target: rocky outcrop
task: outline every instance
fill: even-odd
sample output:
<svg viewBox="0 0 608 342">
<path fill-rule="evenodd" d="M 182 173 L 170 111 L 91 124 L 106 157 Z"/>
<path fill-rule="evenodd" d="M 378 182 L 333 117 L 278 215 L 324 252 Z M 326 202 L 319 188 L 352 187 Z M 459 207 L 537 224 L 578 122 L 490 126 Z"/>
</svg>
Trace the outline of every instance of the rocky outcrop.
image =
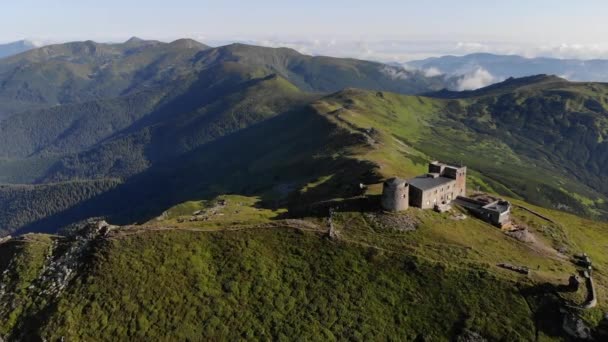
<svg viewBox="0 0 608 342">
<path fill-rule="evenodd" d="M 398 231 L 403 232 L 415 231 L 419 225 L 419 221 L 413 216 L 407 213 L 384 213 L 380 214 L 372 213 L 366 213 L 365 218 L 368 223 L 373 226 L 382 229 L 389 229 Z"/>
<path fill-rule="evenodd" d="M 511 264 L 505 263 L 501 263 L 496 266 L 523 274 L 528 275 L 529 273 L 530 272 L 528 267 L 522 266 L 516 266 Z"/>
<path fill-rule="evenodd" d="M 526 243 L 532 243 L 536 242 L 536 239 L 533 234 L 531 234 L 527 228 L 521 228 L 523 229 L 519 229 L 510 231 L 506 231 L 505 234 L 519 241 Z"/>
<path fill-rule="evenodd" d="M 106 236 L 111 230 L 117 227 L 109 225 L 106 221 L 86 222 L 83 227 L 67 240 L 67 249 L 59 255 L 54 255 L 51 252 L 47 258 L 47 263 L 44 268 L 35 285 L 39 291 L 39 295 L 56 297 L 63 291 L 75 274 L 88 250 L 91 242 L 100 237 Z M 57 243 L 55 241 L 53 250 L 56 250 Z"/>
<path fill-rule="evenodd" d="M 226 199 L 221 199 L 217 201 L 213 207 L 205 209 L 197 210 L 188 218 L 181 217 L 177 219 L 177 223 L 189 222 L 193 222 L 206 221 L 216 216 L 220 216 L 225 215 L 221 211 L 226 207 L 227 203 Z"/>
<path fill-rule="evenodd" d="M 328 235 L 330 239 L 335 240 L 339 239 L 339 234 L 334 224 L 333 219 L 335 211 L 334 209 L 330 209 L 329 212 L 328 224 L 329 226 L 328 231 Z"/>
<path fill-rule="evenodd" d="M 592 338 L 591 334 L 591 330 L 585 323 L 581 318 L 571 313 L 563 311 L 563 315 L 562 326 L 563 330 L 570 336 L 578 340 L 588 340 Z"/>
</svg>

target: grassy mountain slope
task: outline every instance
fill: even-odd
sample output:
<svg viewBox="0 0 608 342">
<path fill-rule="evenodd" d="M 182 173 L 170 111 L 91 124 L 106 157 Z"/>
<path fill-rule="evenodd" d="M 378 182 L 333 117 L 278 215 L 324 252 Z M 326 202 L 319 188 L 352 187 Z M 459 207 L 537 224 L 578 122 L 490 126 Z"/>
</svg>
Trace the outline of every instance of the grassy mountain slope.
<svg viewBox="0 0 608 342">
<path fill-rule="evenodd" d="M 316 104 L 317 109 L 347 126 L 360 131 L 372 128 L 380 135 L 385 134 L 382 148 L 367 156 L 385 167 L 383 173 L 386 177 L 396 174 L 412 176 L 425 170 L 401 164 L 391 165 L 396 149 L 419 158 L 421 153 L 439 159 L 465 164 L 482 174 L 475 186 L 485 190 L 492 189 L 511 196 L 519 196 L 531 202 L 548 207 L 564 209 L 588 215 L 606 215 L 606 191 L 600 183 L 604 173 L 606 146 L 603 140 L 606 135 L 606 113 L 602 103 L 603 93 L 591 91 L 590 86 L 602 90 L 602 84 L 580 84 L 551 79 L 543 79 L 540 83 L 518 80 L 524 86 L 516 87 L 508 81 L 503 92 L 499 85 L 478 91 L 478 97 L 472 94 L 449 100 L 357 91 L 346 91 L 324 99 Z M 584 104 L 596 103 L 592 110 Z M 409 168 L 414 172 L 403 171 Z"/>
<path fill-rule="evenodd" d="M 520 198 L 555 200 L 542 191 L 539 195 L 520 184 L 554 187 L 553 179 L 565 182 L 563 187 L 599 197 L 589 187 L 548 168 L 545 177 L 532 178 L 529 158 L 508 145 L 463 125 L 459 116 L 469 100 L 450 100 L 356 90 L 347 90 L 318 100 L 306 108 L 297 107 L 211 141 L 181 155 L 153 165 L 114 188 L 58 213 L 29 224 L 22 231 L 42 231 L 91 217 L 106 216 L 113 223 L 141 222 L 98 235 L 79 255 L 65 289 L 56 297 L 37 297 L 44 285 L 36 285 L 18 297 L 27 305 L 10 320 L 2 320 L 4 335 L 14 338 L 98 339 L 109 335 L 127 339 L 195 338 L 202 336 L 220 339 L 286 338 L 295 334 L 311 339 L 364 339 L 377 338 L 449 340 L 474 332 L 492 340 L 564 340 L 559 309 L 564 303 L 579 305 L 585 301 L 586 291 L 568 292 L 564 286 L 576 268 L 568 256 L 585 251 L 593 258 L 600 307 L 579 313 L 592 327 L 600 323 L 608 294 L 605 267 L 606 224 L 530 205 Z M 411 176 L 424 172 L 427 160 L 437 157 L 445 159 L 461 155 L 470 167 L 470 187 L 505 193 L 509 199 L 551 218 L 552 223 L 518 207 L 513 212 L 517 222 L 527 226 L 538 242 L 531 244 L 522 242 L 475 218 L 455 220 L 452 215 L 414 209 L 397 215 L 376 211 L 380 180 L 393 175 Z M 21 269 L 7 266 L 11 287 L 39 284 L 40 253 Z M 256 80 L 272 94 L 278 88 L 291 89 L 281 76 Z M 503 262 L 530 267 L 532 273 L 527 277 L 495 266 Z M 328 207 L 337 208 L 331 219 L 339 238 L 327 239 Z M 62 260 L 67 241 L 52 250 L 50 260 Z M 19 239 L 0 244 L 0 254 L 13 249 Z M 203 210 L 205 219 L 190 221 L 194 211 Z M 20 271 L 34 276 L 19 278 Z"/>
<path fill-rule="evenodd" d="M 160 218 L 144 225 L 118 228 L 92 241 L 85 253 L 77 257 L 77 270 L 66 289 L 55 299 L 33 300 L 32 294 L 41 291 L 39 276 L 45 258 L 60 259 L 67 247 L 49 247 L 50 239 L 43 235 L 27 235 L 27 241 L 14 240 L 0 245 L 0 253 L 14 257 L 33 253 L 8 267 L 7 283 L 23 289 L 16 298 L 24 303 L 22 309 L 0 325 L 5 336 L 24 338 L 102 339 L 109 335 L 123 339 L 201 338 L 234 339 L 287 338 L 296 334 L 307 339 L 361 339 L 380 338 L 450 340 L 471 331 L 491 340 L 517 341 L 522 340 L 567 341 L 560 325 L 559 303 L 564 301 L 573 305 L 584 302 L 584 290 L 573 293 L 563 289 L 575 267 L 568 259 L 509 237 L 497 229 L 474 218 L 456 222 L 447 214 L 416 210 L 401 214 L 343 211 L 336 213 L 332 219 L 340 237 L 332 240 L 326 237 L 327 220 L 316 218 L 281 220 L 281 210 L 262 209 L 260 199 L 237 196 L 221 196 L 215 200 L 185 203 L 170 210 Z M 516 209 L 514 215 L 518 222 L 526 223 L 539 241 L 550 246 L 567 246 L 569 253 L 585 250 L 594 260 L 600 307 L 583 313 L 589 324 L 598 324 L 605 306 L 607 284 L 603 270 L 606 260 L 602 247 L 608 240 L 604 225 L 555 211 L 531 207 L 558 223 L 549 223 L 523 210 Z M 502 261 L 533 268 L 528 277 L 494 266 Z M 212 213 L 208 220 L 196 222 L 179 221 L 199 209 Z M 398 230 L 403 222 L 415 222 L 416 230 L 407 232 Z"/>
<path fill-rule="evenodd" d="M 52 227 L 93 217 L 109 217 L 112 222 L 127 223 L 137 221 L 142 222 L 159 215 L 167 208 L 188 200 L 212 197 L 224 193 L 259 194 L 265 201 L 267 206 L 289 206 L 337 198 L 347 198 L 361 193 L 359 182 L 372 183 L 380 181 L 371 163 L 351 158 L 355 149 L 365 145 L 365 138 L 361 135 L 353 134 L 337 126 L 309 108 L 283 114 L 202 146 L 181 156 L 153 165 L 143 172 L 127 179 L 123 184 L 112 190 L 82 203 L 74 208 L 26 226 L 22 231 L 48 231 Z M 333 177 L 306 193 L 301 195 L 297 190 L 318 179 L 329 176 Z"/>
<path fill-rule="evenodd" d="M 527 303 L 511 289 L 508 282 L 498 281 L 473 270 L 463 272 L 401 255 L 372 255 L 373 251 L 356 245 L 332 243 L 314 233 L 299 233 L 288 228 L 273 230 L 210 233 L 182 232 L 153 233 L 114 240 L 95 252 L 91 274 L 77 281 L 72 290 L 59 303 L 55 314 L 50 317 L 42 330 L 42 334 L 51 338 L 97 339 L 110 335 L 123 339 L 197 339 L 202 336 L 212 339 L 285 339 L 296 336 L 309 340 L 366 339 L 388 338 L 399 336 L 409 340 L 421 335 L 431 339 L 445 339 L 462 329 L 459 323 L 474 325 L 487 337 L 507 337 L 513 340 L 532 338 L 533 324 L 529 317 Z M 502 304 L 507 302 L 516 321 L 498 324 L 487 318 L 504 313 Z M 86 300 L 79 299 L 80 293 L 92 293 Z M 86 324 L 80 319 L 83 314 L 90 318 Z M 468 282 L 475 282 L 476 286 L 460 286 Z M 142 286 L 151 281 L 157 286 Z"/>
<path fill-rule="evenodd" d="M 423 92 L 427 89 L 440 89 L 444 86 L 442 78 L 429 78 L 420 73 L 379 63 L 353 59 L 338 58 L 302 55 L 294 50 L 286 48 L 272 49 L 262 47 L 240 44 L 234 44 L 201 52 L 197 64 L 206 65 L 219 59 L 233 61 L 237 63 L 262 68 L 272 73 L 278 73 L 305 91 L 326 92 L 334 92 L 349 87 L 374 90 L 382 90 L 408 94 Z"/>
<path fill-rule="evenodd" d="M 471 188 L 499 193 L 551 208 L 557 208 L 591 216 L 605 216 L 607 197 L 588 180 L 572 177 L 573 170 L 561 168 L 563 156 L 529 145 L 520 145 L 516 139 L 497 138 L 498 133 L 481 132 L 468 122 L 474 117 L 478 98 L 462 100 L 447 100 L 354 90 L 348 90 L 319 100 L 309 109 L 297 108 L 244 130 L 212 141 L 196 136 L 204 144 L 187 148 L 187 132 L 203 132 L 215 122 L 224 126 L 226 122 L 232 122 L 231 131 L 242 129 L 238 121 L 225 121 L 233 117 L 233 111 L 224 112 L 216 121 L 208 121 L 204 110 L 200 120 L 194 113 L 186 115 L 205 124 L 196 127 L 196 121 L 177 126 L 154 124 L 160 130 L 144 129 L 108 142 L 74 159 L 69 157 L 56 164 L 50 180 L 115 177 L 127 174 L 134 175 L 121 186 L 69 210 L 23 227 L 24 231 L 33 231 L 84 219 L 89 216 L 107 216 L 122 223 L 145 220 L 180 202 L 229 192 L 264 195 L 272 203 L 277 202 L 290 207 L 356 194 L 359 183 L 373 183 L 384 177 L 398 176 L 409 177 L 425 172 L 425 162 L 435 158 L 455 162 L 462 162 L 471 168 Z M 254 95 L 248 91 L 253 89 L 261 94 L 277 94 L 277 89 L 291 91 L 288 83 L 279 76 L 253 82 L 255 87 L 234 95 L 246 104 Z M 184 152 L 151 162 L 151 151 L 162 151 L 162 146 L 171 146 L 171 150 Z M 320 182 L 320 186 L 297 192 L 307 184 Z M 528 134 L 539 134 L 532 125 Z M 538 158 L 539 150 L 548 158 Z M 149 148 L 159 141 L 158 148 Z M 272 97 L 262 95 L 272 103 Z M 569 115 L 575 118 L 579 115 L 574 112 Z M 279 199 L 273 198 L 279 192 Z"/>
<path fill-rule="evenodd" d="M 604 195 L 608 192 L 607 186 L 603 180 L 608 174 L 608 144 L 605 140 L 608 135 L 608 87 L 601 83 L 573 83 L 553 77 L 534 77 L 529 79 L 510 80 L 480 92 L 473 92 L 469 94 L 470 99 L 461 104 L 464 110 L 458 110 L 458 103 L 452 107 L 453 111 L 448 117 L 459 121 L 480 135 L 493 136 L 506 144 L 518 154 L 534 161 L 532 165 L 547 166 L 568 177 L 586 185 Z M 586 204 L 603 206 L 603 199 L 595 196 L 587 196 Z M 559 182 L 560 190 L 572 191 Z"/>
</svg>

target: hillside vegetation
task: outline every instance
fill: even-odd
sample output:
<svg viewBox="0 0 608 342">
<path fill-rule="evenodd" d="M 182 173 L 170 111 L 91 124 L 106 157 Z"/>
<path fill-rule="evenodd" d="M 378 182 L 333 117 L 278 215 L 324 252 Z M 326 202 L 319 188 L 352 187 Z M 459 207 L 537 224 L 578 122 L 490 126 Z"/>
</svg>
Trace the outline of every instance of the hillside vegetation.
<svg viewBox="0 0 608 342">
<path fill-rule="evenodd" d="M 105 339 L 109 336 L 122 339 L 210 338 L 217 339 L 287 339 L 295 334 L 313 340 L 394 338 L 412 340 L 421 338 L 442 341 L 478 334 L 489 340 L 519 341 L 524 340 L 559 341 L 567 340 L 560 326 L 561 318 L 559 308 L 562 304 L 577 305 L 585 300 L 584 290 L 573 293 L 564 288 L 575 266 L 551 248 L 567 248 L 570 254 L 584 250 L 593 258 L 600 306 L 583 314 L 589 325 L 598 325 L 607 301 L 604 246 L 608 240 L 604 225 L 555 211 L 532 207 L 558 223 L 552 224 L 522 210 L 515 210 L 516 222 L 525 223 L 547 250 L 522 242 L 477 219 L 453 220 L 450 215 L 414 209 L 402 214 L 388 214 L 373 210 L 362 212 L 343 210 L 333 216 L 338 238 L 327 238 L 327 221 L 323 218 L 282 219 L 283 209 L 265 209 L 261 198 L 226 195 L 207 201 L 186 202 L 170 209 L 166 214 L 143 225 L 118 227 L 93 239 L 69 259 L 75 271 L 57 297 L 32 297 L 44 289 L 41 274 L 49 260 L 63 260 L 62 255 L 74 252 L 67 246 L 88 237 L 55 239 L 42 235 L 28 235 L 23 239 L 0 244 L 0 253 L 16 261 L 0 264 L 0 268 L 9 270 L 3 281 L 12 288 L 21 288 L 11 298 L 23 304 L 10 320 L 0 320 L 4 335 L 9 338 L 84 339 Z M 498 267 L 502 261 L 527 266 L 533 270 L 527 277 Z M 208 219 L 190 222 L 186 219 L 200 209 Z M 405 223 L 414 225 L 414 230 L 402 230 Z M 9 311 L 0 311 L 1 317 L 9 317 Z"/>
<path fill-rule="evenodd" d="M 477 339 L 559 341 L 568 340 L 561 324 L 568 317 L 601 341 L 608 298 L 606 264 L 608 191 L 600 181 L 605 177 L 608 96 L 604 84 L 572 83 L 547 75 L 507 81 L 475 92 L 435 92 L 424 96 L 399 94 L 438 89 L 433 79 L 370 62 L 300 55 L 292 50 L 233 45 L 211 49 L 188 40 L 168 44 L 133 39 L 123 44 L 73 43 L 35 50 L 0 61 L 0 79 L 6 79 L 0 98 L 28 88 L 0 111 L 15 105 L 22 109 L 0 122 L 0 181 L 10 183 L 0 186 L 0 235 L 17 234 L 17 238 L 0 240 L 0 338 L 8 340 L 100 340 L 233 339 L 388 340 L 464 341 Z M 428 161 L 436 159 L 468 165 L 468 190 L 499 194 L 514 203 L 513 219 L 533 237 L 528 241 L 512 236 L 460 210 L 444 213 L 414 209 L 401 213 L 385 213 L 378 208 L 382 181 L 391 176 L 412 177 L 426 172 Z M 586 310 L 580 309 L 591 294 L 582 284 L 577 291 L 568 286 L 569 276 L 582 270 L 573 255 L 584 252 L 591 256 L 599 306 Z M 107 82 L 79 79 L 97 67 Z M 529 268 L 526 275 L 497 266 L 503 263 Z M 41 69 L 58 73 L 37 79 Z"/>
<path fill-rule="evenodd" d="M 390 163 L 395 157 L 395 149 L 411 155 L 415 159 L 425 155 L 455 163 L 462 163 L 481 173 L 480 181 L 474 184 L 482 190 L 492 190 L 548 207 L 571 211 L 587 215 L 605 217 L 607 211 L 605 183 L 601 181 L 606 175 L 607 132 L 608 117 L 604 102 L 604 85 L 571 83 L 557 78 L 538 77 L 529 79 L 511 80 L 475 92 L 435 94 L 447 99 L 405 96 L 350 90 L 323 99 L 314 106 L 322 113 L 350 128 L 361 131 L 372 129 L 383 138 L 381 148 L 367 156 L 380 164 L 386 178 L 397 173 L 412 177 L 415 173 L 407 173 L 408 165 Z M 424 172 L 419 167 L 415 172 Z"/>
</svg>

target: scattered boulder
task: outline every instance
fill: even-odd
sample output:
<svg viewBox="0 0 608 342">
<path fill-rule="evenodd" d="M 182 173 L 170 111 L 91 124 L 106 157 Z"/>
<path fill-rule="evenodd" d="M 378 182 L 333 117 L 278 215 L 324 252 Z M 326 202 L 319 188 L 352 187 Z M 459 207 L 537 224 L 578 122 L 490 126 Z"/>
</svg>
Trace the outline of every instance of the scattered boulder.
<svg viewBox="0 0 608 342">
<path fill-rule="evenodd" d="M 369 213 L 365 214 L 366 220 L 372 225 L 379 228 L 384 229 L 390 229 L 402 232 L 414 231 L 418 228 L 419 222 L 413 217 L 404 212 L 399 213 L 383 213 L 379 214 L 373 213 Z"/>
<path fill-rule="evenodd" d="M 465 329 L 456 339 L 457 342 L 486 342 L 487 340 L 480 335 L 480 334 L 467 329 Z"/>
<path fill-rule="evenodd" d="M 450 219 L 459 221 L 460 220 L 465 220 L 467 217 L 468 216 L 462 213 L 458 214 L 455 214 L 451 216 L 450 215 Z"/>
<path fill-rule="evenodd" d="M 333 218 L 335 211 L 333 208 L 329 210 L 329 215 L 328 222 L 329 226 L 328 231 L 328 235 L 330 239 L 335 240 L 339 239 L 339 234 L 335 227 L 334 223 L 333 222 Z"/>
<path fill-rule="evenodd" d="M 529 232 L 530 231 L 526 228 L 521 228 L 523 229 L 519 229 L 505 232 L 505 234 L 506 234 L 511 237 L 525 243 L 532 243 L 536 242 L 536 239 L 533 234 Z"/>
<path fill-rule="evenodd" d="M 587 340 L 591 339 L 591 330 L 580 317 L 568 312 L 563 312 L 563 316 L 562 327 L 565 332 L 572 337 L 578 340 Z"/>
<path fill-rule="evenodd" d="M 516 266 L 511 264 L 505 263 L 501 263 L 496 266 L 523 274 L 528 275 L 529 273 L 530 272 L 528 267 L 522 266 Z"/>
<path fill-rule="evenodd" d="M 165 211 L 155 219 L 157 220 L 155 221 L 163 221 L 167 219 L 169 215 L 168 212 L 169 211 Z"/>
</svg>

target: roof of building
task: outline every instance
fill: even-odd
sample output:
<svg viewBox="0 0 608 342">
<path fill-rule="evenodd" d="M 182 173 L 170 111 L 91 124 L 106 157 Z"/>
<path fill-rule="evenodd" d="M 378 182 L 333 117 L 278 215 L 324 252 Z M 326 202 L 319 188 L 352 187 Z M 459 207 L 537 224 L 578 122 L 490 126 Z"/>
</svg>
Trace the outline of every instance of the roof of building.
<svg viewBox="0 0 608 342">
<path fill-rule="evenodd" d="M 434 161 L 430 162 L 430 164 L 438 166 L 442 166 L 454 168 L 459 168 L 466 167 L 463 165 L 451 164 L 443 162 L 437 161 Z"/>
<path fill-rule="evenodd" d="M 509 211 L 511 206 L 509 202 L 507 201 L 499 200 L 488 204 L 483 207 L 484 209 L 489 210 L 495 211 L 499 213 L 503 213 Z"/>
<path fill-rule="evenodd" d="M 390 186 L 398 186 L 407 183 L 407 180 L 395 177 L 393 178 L 391 178 L 385 181 L 385 185 L 386 184 Z"/>
<path fill-rule="evenodd" d="M 444 177 L 438 177 L 434 178 L 425 176 L 419 177 L 411 179 L 408 181 L 411 186 L 415 187 L 424 191 L 438 187 L 455 181 L 455 179 Z"/>
</svg>

